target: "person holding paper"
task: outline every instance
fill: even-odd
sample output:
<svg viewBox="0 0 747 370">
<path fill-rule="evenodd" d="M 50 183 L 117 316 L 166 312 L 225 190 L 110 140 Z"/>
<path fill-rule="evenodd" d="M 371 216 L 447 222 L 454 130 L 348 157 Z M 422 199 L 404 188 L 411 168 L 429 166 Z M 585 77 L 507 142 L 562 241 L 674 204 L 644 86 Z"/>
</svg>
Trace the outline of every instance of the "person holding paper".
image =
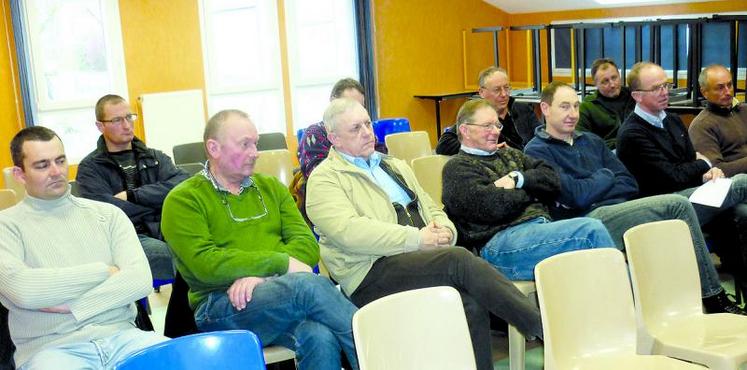
<svg viewBox="0 0 747 370">
<path fill-rule="evenodd" d="M 689 197 L 697 187 L 705 182 L 725 177 L 721 163 L 715 163 L 694 149 L 686 128 L 678 116 L 665 111 L 668 105 L 670 84 L 664 70 L 658 65 L 648 62 L 641 62 L 633 66 L 627 77 L 629 86 L 636 101 L 636 106 L 633 113 L 629 115 L 618 133 L 617 155 L 636 179 L 642 196 L 670 193 L 677 193 Z M 740 255 L 726 262 L 737 264 L 744 261 L 742 257 L 747 249 L 747 228 L 742 220 L 747 220 L 747 215 L 737 209 L 737 214 L 732 214 L 736 206 L 747 201 L 747 174 L 738 174 L 730 178 L 732 182 L 729 190 L 720 208 L 698 204 L 693 204 L 701 225 L 711 223 L 720 228 L 726 227 L 729 231 L 716 233 L 717 236 L 736 236 L 738 243 L 728 242 L 722 244 L 737 244 L 741 251 L 726 251 Z M 744 275 L 746 269 L 742 266 L 734 269 Z"/>
<path fill-rule="evenodd" d="M 633 177 L 607 146 L 602 138 L 590 132 L 575 131 L 580 115 L 579 99 L 572 86 L 561 82 L 554 82 L 542 89 L 540 106 L 547 126 L 538 128 L 535 137 L 525 146 L 525 154 L 551 164 L 560 176 L 561 190 L 551 211 L 554 220 L 582 216 L 598 219 L 605 225 L 619 250 L 624 248 L 622 236 L 629 228 L 645 223 L 670 219 L 681 219 L 689 225 L 700 274 L 701 294 L 706 311 L 710 313 L 725 312 L 745 314 L 741 309 L 727 298 L 707 249 L 695 210 L 686 197 L 676 194 L 659 195 L 635 199 L 638 193 L 638 185 Z"/>
</svg>

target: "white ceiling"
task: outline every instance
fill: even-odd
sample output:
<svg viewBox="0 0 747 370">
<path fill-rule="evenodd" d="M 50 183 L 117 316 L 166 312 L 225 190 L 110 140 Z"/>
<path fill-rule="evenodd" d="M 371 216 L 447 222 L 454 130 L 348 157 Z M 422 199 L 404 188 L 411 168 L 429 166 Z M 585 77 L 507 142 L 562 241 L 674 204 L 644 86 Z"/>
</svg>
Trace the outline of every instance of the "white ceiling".
<svg viewBox="0 0 747 370">
<path fill-rule="evenodd" d="M 576 10 L 596 8 L 611 8 L 629 6 L 633 6 L 656 5 L 678 3 L 689 3 L 702 2 L 705 0 L 657 0 L 650 1 L 642 0 L 629 0 L 622 4 L 606 5 L 601 4 L 594 0 L 564 0 L 560 1 L 538 0 L 483 0 L 486 2 L 500 9 L 505 12 L 513 14 L 520 13 L 529 13 L 553 11 L 564 10 Z"/>
</svg>

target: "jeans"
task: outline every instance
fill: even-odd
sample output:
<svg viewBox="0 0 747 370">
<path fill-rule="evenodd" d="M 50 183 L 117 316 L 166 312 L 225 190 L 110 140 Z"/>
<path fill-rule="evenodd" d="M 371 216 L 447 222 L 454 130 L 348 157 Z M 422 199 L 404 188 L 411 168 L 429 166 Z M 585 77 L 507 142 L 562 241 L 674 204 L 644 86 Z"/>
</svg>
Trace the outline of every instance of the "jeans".
<svg viewBox="0 0 747 370">
<path fill-rule="evenodd" d="M 693 206 L 686 197 L 675 194 L 668 194 L 642 198 L 613 205 L 599 207 L 586 214 L 587 217 L 598 219 L 604 224 L 613 238 L 618 249 L 624 250 L 623 235 L 629 228 L 642 224 L 650 222 L 673 219 L 679 219 L 685 221 L 690 229 L 701 282 L 701 293 L 703 298 L 714 296 L 723 291 L 718 274 L 712 262 Z"/>
<path fill-rule="evenodd" d="M 264 345 L 279 345 L 295 351 L 299 370 L 339 370 L 341 366 L 340 351 L 344 352 L 354 369 L 359 369 L 352 334 L 352 317 L 357 308 L 341 294 L 339 290 L 326 278 L 309 273 L 291 273 L 276 277 L 269 278 L 254 289 L 251 299 L 243 310 L 239 311 L 233 307 L 225 291 L 221 290 L 212 292 L 195 310 L 195 320 L 200 331 L 210 331 L 240 329 L 249 330 L 255 333 Z"/>
<path fill-rule="evenodd" d="M 511 280 L 534 280 L 534 268 L 536 264 L 548 257 L 567 251 L 604 247 L 614 247 L 615 245 L 609 233 L 605 227 L 599 220 L 581 217 L 551 222 L 543 217 L 538 217 L 497 232 L 485 245 L 480 252 L 482 257 L 499 270 Z"/>
<path fill-rule="evenodd" d="M 730 190 L 721 207 L 713 207 L 697 204 L 693 204 L 693 208 L 695 209 L 700 225 L 708 224 L 714 217 L 727 210 L 738 205 L 738 204 L 747 202 L 747 174 L 739 174 L 732 177 L 732 182 Z M 676 193 L 688 197 L 698 188 L 693 187 L 678 192 Z"/>
<path fill-rule="evenodd" d="M 161 240 L 142 234 L 138 234 L 139 239 L 148 261 L 154 280 L 172 280 L 175 276 L 175 271 L 172 259 L 172 255 L 169 247 L 167 243 Z"/>
<path fill-rule="evenodd" d="M 482 370 L 493 369 L 489 318 L 488 311 L 510 323 L 527 336 L 543 336 L 539 311 L 535 301 L 525 296 L 515 288 L 513 284 L 486 262 L 465 249 L 460 247 L 445 247 L 433 250 L 418 251 L 380 258 L 375 262 L 364 279 L 351 296 L 351 300 L 359 307 L 379 298 L 395 293 L 413 289 L 440 286 L 451 286 L 460 292 L 464 307 L 478 369 Z"/>
<path fill-rule="evenodd" d="M 86 342 L 65 344 L 44 349 L 34 355 L 19 368 L 19 370 L 52 369 L 113 369 L 117 364 L 135 352 L 169 339 L 153 332 L 147 332 L 136 328 L 132 328 L 107 337 Z"/>
</svg>

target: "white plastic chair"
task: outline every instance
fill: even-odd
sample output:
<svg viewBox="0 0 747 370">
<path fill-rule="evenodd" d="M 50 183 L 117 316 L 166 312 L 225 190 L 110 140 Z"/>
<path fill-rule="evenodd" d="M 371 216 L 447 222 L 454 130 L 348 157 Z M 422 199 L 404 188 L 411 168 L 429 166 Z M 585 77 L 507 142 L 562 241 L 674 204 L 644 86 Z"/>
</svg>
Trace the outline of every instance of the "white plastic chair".
<svg viewBox="0 0 747 370">
<path fill-rule="evenodd" d="M 536 284 L 543 324 L 544 344 L 544 365 L 546 370 L 569 369 L 579 370 L 586 369 L 702 369 L 702 367 L 662 356 L 636 354 L 636 321 L 628 275 L 622 253 L 616 249 L 601 248 L 562 253 L 543 260 L 535 268 Z"/>
<path fill-rule="evenodd" d="M 442 171 L 444 166 L 451 158 L 450 156 L 438 155 L 427 155 L 425 156 L 416 158 L 411 160 L 411 166 L 419 184 L 429 195 L 436 204 L 442 207 Z"/>
<path fill-rule="evenodd" d="M 275 150 L 271 150 L 261 151 L 255 165 L 254 171 L 264 174 L 273 176 L 279 179 L 285 186 L 289 185 L 293 178 L 293 165 L 290 152 L 286 149 L 279 149 Z"/>
<path fill-rule="evenodd" d="M 431 155 L 432 151 L 430 140 L 427 132 L 423 131 L 413 131 L 411 132 L 406 132 L 390 134 L 385 137 L 385 141 L 389 155 L 403 160 L 409 165 L 413 159 L 424 156 Z"/>
<path fill-rule="evenodd" d="M 16 204 L 17 202 L 15 191 L 11 189 L 0 189 L 0 210 L 8 208 Z"/>
<path fill-rule="evenodd" d="M 13 167 L 7 167 L 3 169 L 3 177 L 6 189 L 12 189 L 15 193 L 17 203 L 18 202 L 22 201 L 26 194 L 26 191 L 24 185 L 17 181 L 13 175 Z"/>
<path fill-rule="evenodd" d="M 452 287 L 433 287 L 396 293 L 379 299 L 368 304 L 357 311 L 353 317 L 353 329 L 360 370 L 405 370 L 418 369 L 441 370 L 475 370 L 476 365 L 466 319 L 459 293 Z"/>
<path fill-rule="evenodd" d="M 690 232 L 686 223 L 680 220 L 666 220 L 639 225 L 628 230 L 624 235 L 636 302 L 636 315 L 638 323 L 638 353 L 660 354 L 705 365 L 712 369 L 737 369 L 747 361 L 747 317 L 733 314 L 703 314 L 699 275 Z"/>
<path fill-rule="evenodd" d="M 509 363 L 509 370 L 525 370 L 525 356 L 526 340 L 524 336 L 517 328 L 510 324 L 508 326 Z M 513 281 L 514 286 L 526 296 L 536 291 L 535 282 L 533 281 Z"/>
</svg>

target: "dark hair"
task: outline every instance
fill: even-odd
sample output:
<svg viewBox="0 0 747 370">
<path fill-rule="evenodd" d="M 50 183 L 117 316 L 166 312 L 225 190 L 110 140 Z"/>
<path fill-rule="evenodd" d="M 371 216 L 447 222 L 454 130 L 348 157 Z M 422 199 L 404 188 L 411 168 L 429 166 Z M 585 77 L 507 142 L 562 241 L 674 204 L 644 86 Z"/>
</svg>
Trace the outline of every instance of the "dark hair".
<svg viewBox="0 0 747 370">
<path fill-rule="evenodd" d="M 10 147 L 12 159 L 14 165 L 23 169 L 23 159 L 24 161 L 23 144 L 27 141 L 42 141 L 46 142 L 51 140 L 56 137 L 59 139 L 59 137 L 55 132 L 48 128 L 41 126 L 31 126 L 33 127 L 28 127 L 21 130 L 11 139 Z"/>
<path fill-rule="evenodd" d="M 554 81 L 542 89 L 541 98 L 540 96 L 540 101 L 545 103 L 551 106 L 553 101 L 556 93 L 559 88 L 565 87 L 575 91 L 575 89 L 570 85 L 564 82 L 558 81 Z"/>
<path fill-rule="evenodd" d="M 107 94 L 98 100 L 95 106 L 95 115 L 97 121 L 101 121 L 105 119 L 104 109 L 106 105 L 111 104 L 117 104 L 122 102 L 126 102 L 126 100 L 120 96 L 112 94 Z"/>
<path fill-rule="evenodd" d="M 591 67 L 591 74 L 592 78 L 596 78 L 596 72 L 600 69 L 607 69 L 607 66 L 611 66 L 615 68 L 615 69 L 619 69 L 618 68 L 613 59 L 607 58 L 600 58 L 595 60 L 594 60 Z"/>
<path fill-rule="evenodd" d="M 349 89 L 354 89 L 361 93 L 361 94 L 365 96 L 365 93 L 363 87 L 357 80 L 350 78 L 345 78 L 336 82 L 332 89 L 330 96 L 330 101 L 338 98 L 342 97 L 343 92 Z"/>
</svg>

